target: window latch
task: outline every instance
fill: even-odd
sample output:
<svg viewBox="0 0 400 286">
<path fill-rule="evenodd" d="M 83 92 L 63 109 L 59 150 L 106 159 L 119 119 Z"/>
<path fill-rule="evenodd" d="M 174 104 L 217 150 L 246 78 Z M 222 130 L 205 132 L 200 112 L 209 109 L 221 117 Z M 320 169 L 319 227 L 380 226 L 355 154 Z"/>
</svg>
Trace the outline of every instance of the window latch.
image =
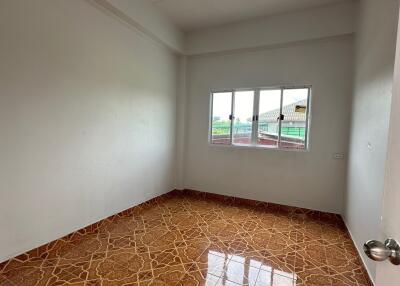
<svg viewBox="0 0 400 286">
<path fill-rule="evenodd" d="M 229 120 L 234 120 L 234 116 L 233 115 L 229 115 Z"/>
<path fill-rule="evenodd" d="M 282 114 L 280 114 L 280 115 L 277 119 L 278 122 L 279 120 L 282 121 L 284 120 L 285 116 Z"/>
</svg>

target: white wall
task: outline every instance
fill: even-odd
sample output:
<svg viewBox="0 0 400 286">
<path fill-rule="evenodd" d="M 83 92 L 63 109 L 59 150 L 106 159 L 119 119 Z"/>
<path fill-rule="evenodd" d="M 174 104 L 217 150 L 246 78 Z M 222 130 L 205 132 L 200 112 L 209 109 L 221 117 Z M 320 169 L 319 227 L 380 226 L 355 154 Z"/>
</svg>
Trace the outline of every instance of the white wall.
<svg viewBox="0 0 400 286">
<path fill-rule="evenodd" d="M 187 57 L 183 55 L 180 59 L 179 72 L 180 72 L 178 85 L 179 89 L 177 101 L 176 118 L 176 167 L 175 180 L 176 184 L 175 187 L 180 190 L 184 189 L 183 180 L 184 182 L 185 154 L 186 144 L 186 140 L 185 134 L 187 110 L 186 111 L 187 106 L 186 102 L 187 96 Z"/>
<path fill-rule="evenodd" d="M 357 40 L 354 97 L 353 95 L 352 121 L 350 141 L 347 194 L 346 192 L 344 216 L 347 225 L 361 253 L 364 242 L 370 239 L 376 239 L 380 231 L 380 222 L 382 198 L 383 192 L 389 121 L 394 65 L 398 8 L 395 0 L 385 0 L 381 1 L 369 0 L 362 0 L 360 10 L 361 14 Z M 375 263 L 367 259 L 363 254 L 363 258 L 373 279 L 375 275 Z"/>
<path fill-rule="evenodd" d="M 178 62 L 175 55 L 144 37 L 85 1 L 69 0 L 42 0 L 38 1 L 4 0 L 0 2 L 0 159 L 0 261 L 38 246 L 113 214 L 164 193 L 174 188 L 176 86 Z"/>
<path fill-rule="evenodd" d="M 164 15 L 157 9 L 154 6 L 149 0 L 89 0 L 105 5 L 110 4 L 129 17 L 139 25 L 147 32 L 150 33 L 172 49 L 183 54 L 185 43 L 184 33 L 180 30 Z"/>
<path fill-rule="evenodd" d="M 355 32 L 357 1 L 345 1 L 336 4 L 282 14 L 264 17 L 234 24 L 229 24 L 220 26 L 191 32 L 187 34 L 186 51 L 187 55 L 192 55 L 215 52 L 250 48 L 263 46 L 278 45 L 293 42 L 349 34 Z"/>
<path fill-rule="evenodd" d="M 333 160 L 333 152 L 347 153 L 348 131 L 352 84 L 353 50 L 353 36 L 343 36 L 326 40 L 317 40 L 284 47 L 215 55 L 192 57 L 188 58 L 186 123 L 185 136 L 186 140 L 184 176 L 183 185 L 188 188 L 209 192 L 314 209 L 338 213 L 342 211 L 346 174 L 346 160 Z M 297 152 L 257 149 L 208 146 L 209 101 L 210 91 L 219 89 L 267 86 L 277 84 L 312 84 L 313 88 L 310 148 L 310 152 Z"/>
</svg>

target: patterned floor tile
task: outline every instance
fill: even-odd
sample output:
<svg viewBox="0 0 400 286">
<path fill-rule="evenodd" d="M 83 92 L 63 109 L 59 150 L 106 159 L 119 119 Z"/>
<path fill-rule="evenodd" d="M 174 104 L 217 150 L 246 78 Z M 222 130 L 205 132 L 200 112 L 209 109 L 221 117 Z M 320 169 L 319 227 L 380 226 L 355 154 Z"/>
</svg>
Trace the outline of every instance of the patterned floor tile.
<svg viewBox="0 0 400 286">
<path fill-rule="evenodd" d="M 176 193 L 144 204 L 111 217 L 84 229 L 3 263 L 0 268 L 0 286 L 20 286 L 31 285 L 56 286 L 60 285 L 105 286 L 148 286 L 152 285 L 213 286 L 219 285 L 248 286 L 353 286 L 367 286 L 371 285 L 355 248 L 339 216 L 312 211 L 213 195 Z"/>
</svg>

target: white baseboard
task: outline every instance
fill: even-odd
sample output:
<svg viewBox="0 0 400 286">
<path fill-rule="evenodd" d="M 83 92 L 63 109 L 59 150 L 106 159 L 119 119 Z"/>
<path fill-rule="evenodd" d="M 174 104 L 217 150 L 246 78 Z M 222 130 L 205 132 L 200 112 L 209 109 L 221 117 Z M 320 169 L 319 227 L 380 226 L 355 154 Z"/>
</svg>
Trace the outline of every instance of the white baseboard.
<svg viewBox="0 0 400 286">
<path fill-rule="evenodd" d="M 376 286 L 375 282 L 372 278 L 370 271 L 366 265 L 365 260 L 365 259 L 362 252 L 361 251 L 357 246 L 356 240 L 355 240 L 353 235 L 350 230 L 346 221 L 342 215 L 342 218 L 345 224 L 347 230 L 360 257 L 364 267 L 365 268 L 370 279 L 370 280 L 374 286 Z"/>
</svg>

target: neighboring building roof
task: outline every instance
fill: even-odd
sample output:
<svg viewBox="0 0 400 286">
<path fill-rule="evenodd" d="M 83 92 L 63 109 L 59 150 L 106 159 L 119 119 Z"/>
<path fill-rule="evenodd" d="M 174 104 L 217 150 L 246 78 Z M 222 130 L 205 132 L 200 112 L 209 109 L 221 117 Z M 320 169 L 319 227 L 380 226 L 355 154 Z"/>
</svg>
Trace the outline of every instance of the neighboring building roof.
<svg viewBox="0 0 400 286">
<path fill-rule="evenodd" d="M 307 100 L 302 100 L 289 105 L 284 106 L 281 113 L 285 115 L 285 121 L 295 122 L 298 121 L 305 121 L 306 117 L 306 114 L 302 112 L 296 112 L 295 110 L 296 106 L 307 106 Z M 276 109 L 274 110 L 260 114 L 259 119 L 261 121 L 273 122 L 277 122 L 280 113 L 280 109 Z"/>
</svg>

